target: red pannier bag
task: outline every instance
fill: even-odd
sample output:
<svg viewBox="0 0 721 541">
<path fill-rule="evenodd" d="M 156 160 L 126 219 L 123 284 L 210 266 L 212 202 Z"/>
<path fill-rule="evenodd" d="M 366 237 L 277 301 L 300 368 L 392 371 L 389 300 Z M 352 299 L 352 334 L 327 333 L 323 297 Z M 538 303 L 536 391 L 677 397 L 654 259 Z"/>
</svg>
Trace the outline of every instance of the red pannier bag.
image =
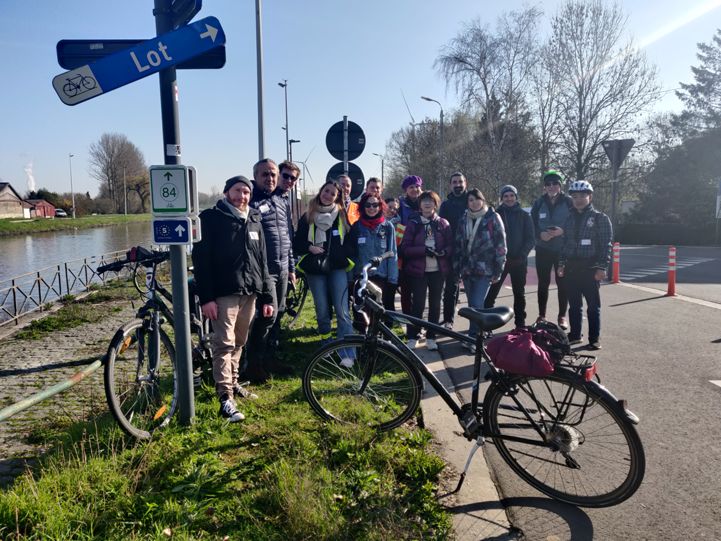
<svg viewBox="0 0 721 541">
<path fill-rule="evenodd" d="M 546 376 L 554 373 L 554 365 L 550 358 L 549 354 L 534 342 L 532 333 L 525 329 L 517 329 L 505 335 L 490 339 L 485 347 L 494 365 L 498 368 L 510 373 L 531 376 Z"/>
</svg>

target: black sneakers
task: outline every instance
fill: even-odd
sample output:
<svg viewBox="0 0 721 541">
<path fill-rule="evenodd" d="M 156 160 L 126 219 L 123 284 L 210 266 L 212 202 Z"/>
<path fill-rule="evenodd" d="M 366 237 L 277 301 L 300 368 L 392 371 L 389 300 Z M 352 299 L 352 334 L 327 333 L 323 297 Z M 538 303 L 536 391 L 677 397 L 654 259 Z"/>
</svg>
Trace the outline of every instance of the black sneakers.
<svg viewBox="0 0 721 541">
<path fill-rule="evenodd" d="M 224 395 L 221 399 L 219 414 L 222 417 L 226 419 L 231 423 L 235 423 L 244 420 L 245 416 L 239 411 L 238 411 L 234 400 L 226 395 Z"/>
<path fill-rule="evenodd" d="M 245 385 L 247 385 L 251 382 L 246 381 L 241 384 L 237 383 L 233 386 L 234 398 L 253 399 L 257 399 L 258 395 L 245 388 Z"/>
</svg>

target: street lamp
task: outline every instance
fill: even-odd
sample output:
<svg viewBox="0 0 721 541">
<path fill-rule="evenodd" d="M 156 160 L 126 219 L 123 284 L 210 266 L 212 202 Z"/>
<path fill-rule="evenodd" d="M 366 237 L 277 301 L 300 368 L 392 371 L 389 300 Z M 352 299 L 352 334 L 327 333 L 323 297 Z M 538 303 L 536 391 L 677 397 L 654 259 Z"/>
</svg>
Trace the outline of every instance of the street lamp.
<svg viewBox="0 0 721 541">
<path fill-rule="evenodd" d="M 444 172 L 444 113 L 443 108 L 440 102 L 434 99 L 425 96 L 421 96 L 421 99 L 438 104 L 440 108 L 440 172 L 438 182 L 438 190 L 439 196 L 443 197 L 443 180 L 442 180 Z"/>
<path fill-rule="evenodd" d="M 276 84 L 284 89 L 285 105 L 285 127 L 284 127 L 286 139 L 286 151 L 287 159 L 291 162 L 291 150 L 289 138 L 288 123 L 288 112 L 287 89 L 287 81 L 285 78 L 283 81 Z"/>
<path fill-rule="evenodd" d="M 379 157 L 381 161 L 381 180 L 384 185 L 385 185 L 384 176 L 384 155 L 382 155 L 378 153 L 371 153 L 374 155 Z"/>
<path fill-rule="evenodd" d="M 290 139 L 288 142 L 289 153 L 288 154 L 288 160 L 292 162 L 292 146 L 294 143 L 298 143 L 302 142 L 300 140 Z"/>
<path fill-rule="evenodd" d="M 72 210 L 72 218 L 75 219 L 76 217 L 75 203 L 74 194 L 73 184 L 72 171 L 72 157 L 75 156 L 71 153 L 68 154 L 69 160 L 70 183 L 71 190 Z"/>
</svg>

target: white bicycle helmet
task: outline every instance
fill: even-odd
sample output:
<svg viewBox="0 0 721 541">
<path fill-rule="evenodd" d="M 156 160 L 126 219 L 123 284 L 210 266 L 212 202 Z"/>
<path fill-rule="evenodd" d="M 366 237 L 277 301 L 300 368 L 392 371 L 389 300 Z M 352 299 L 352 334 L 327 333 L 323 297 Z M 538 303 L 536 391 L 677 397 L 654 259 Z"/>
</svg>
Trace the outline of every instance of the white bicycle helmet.
<svg viewBox="0 0 721 541">
<path fill-rule="evenodd" d="M 569 193 L 580 192 L 593 193 L 593 189 L 592 185 L 588 182 L 584 180 L 577 180 L 572 182 L 570 186 L 568 191 Z"/>
</svg>

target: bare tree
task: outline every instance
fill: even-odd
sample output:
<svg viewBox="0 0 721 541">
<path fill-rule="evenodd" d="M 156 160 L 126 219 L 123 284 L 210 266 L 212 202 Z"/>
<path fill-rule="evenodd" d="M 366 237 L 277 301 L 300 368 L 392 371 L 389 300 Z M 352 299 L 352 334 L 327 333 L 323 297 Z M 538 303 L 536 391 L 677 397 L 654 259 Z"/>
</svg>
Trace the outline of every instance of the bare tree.
<svg viewBox="0 0 721 541">
<path fill-rule="evenodd" d="M 549 49 L 547 45 L 539 50 L 538 62 L 534 65 L 531 75 L 530 101 L 533 105 L 536 121 L 536 125 L 539 143 L 538 158 L 541 173 L 549 169 L 554 163 L 553 157 L 558 144 L 560 130 L 558 124 L 559 109 L 558 104 L 558 89 L 560 82 L 558 77 L 553 76 L 550 68 L 551 58 Z"/>
<path fill-rule="evenodd" d="M 143 211 L 149 190 L 149 182 L 146 165 L 142 153 L 125 135 L 114 133 L 103 133 L 98 142 L 92 144 L 89 149 L 90 157 L 90 175 L 100 182 L 99 197 L 112 200 L 115 212 L 120 212 L 124 206 L 126 186 L 136 192 L 140 198 Z M 138 185 L 142 185 L 139 189 Z"/>
<path fill-rule="evenodd" d="M 556 96 L 558 106 L 559 158 L 578 178 L 586 178 L 604 158 L 601 144 L 603 140 L 622 137 L 630 135 L 639 114 L 645 111 L 659 96 L 655 67 L 648 65 L 644 54 L 636 49 L 630 40 L 625 45 L 621 44 L 627 19 L 617 4 L 610 4 L 602 0 L 568 0 L 551 20 L 552 33 L 548 45 L 548 76 L 558 81 Z"/>
<path fill-rule="evenodd" d="M 507 144 L 512 131 L 507 126 L 524 120 L 527 109 L 524 95 L 531 80 L 531 69 L 536 59 L 537 41 L 537 24 L 542 12 L 534 7 L 519 12 L 513 11 L 499 17 L 495 32 L 490 31 L 477 20 L 467 26 L 443 49 L 435 64 L 440 73 L 462 98 L 465 108 L 480 113 L 490 156 L 486 173 L 490 176 L 494 185 L 499 185 L 508 179 L 509 174 L 500 167 L 506 160 L 503 155 L 508 151 Z"/>
</svg>

